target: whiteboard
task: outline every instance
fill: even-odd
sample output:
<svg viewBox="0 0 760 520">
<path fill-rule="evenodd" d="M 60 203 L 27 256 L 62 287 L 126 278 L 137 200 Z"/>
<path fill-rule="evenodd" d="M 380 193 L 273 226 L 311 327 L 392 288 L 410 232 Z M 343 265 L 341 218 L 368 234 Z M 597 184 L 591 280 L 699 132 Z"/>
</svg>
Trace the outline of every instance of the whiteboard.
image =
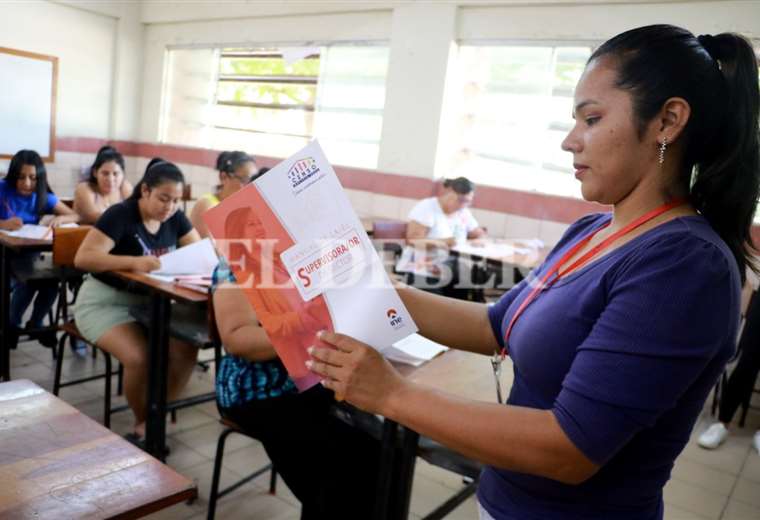
<svg viewBox="0 0 760 520">
<path fill-rule="evenodd" d="M 0 126 L 0 158 L 9 158 L 22 149 L 31 149 L 37 151 L 45 161 L 54 161 L 56 88 L 58 58 L 44 55 L 0 47 Z"/>
</svg>

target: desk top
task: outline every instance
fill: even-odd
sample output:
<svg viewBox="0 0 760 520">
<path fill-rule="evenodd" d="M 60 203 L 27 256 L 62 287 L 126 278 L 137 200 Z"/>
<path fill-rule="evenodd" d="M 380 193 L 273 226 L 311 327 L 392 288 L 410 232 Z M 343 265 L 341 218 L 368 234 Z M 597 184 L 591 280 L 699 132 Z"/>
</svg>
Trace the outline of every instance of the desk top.
<svg viewBox="0 0 760 520">
<path fill-rule="evenodd" d="M 135 283 L 152 291 L 162 293 L 175 300 L 191 303 L 203 303 L 208 301 L 208 295 L 197 291 L 179 286 L 173 283 L 161 281 L 151 277 L 144 273 L 129 271 L 115 271 L 110 273 L 123 280 L 130 283 Z"/>
<path fill-rule="evenodd" d="M 489 356 L 451 349 L 418 367 L 398 364 L 394 365 L 405 377 L 414 382 L 465 398 L 476 400 L 495 402 L 496 398 L 495 384 Z"/>
<path fill-rule="evenodd" d="M 483 258 L 491 262 L 503 264 L 509 264 L 519 267 L 531 269 L 541 264 L 551 250 L 545 246 L 538 248 L 526 241 L 514 239 L 488 239 L 470 240 L 467 244 L 454 246 L 451 251 L 461 256 L 467 256 L 477 258 Z"/>
<path fill-rule="evenodd" d="M 198 496 L 194 483 L 30 381 L 17 380 L 0 384 L 0 483 L 0 518 L 136 518 Z"/>
<path fill-rule="evenodd" d="M 23 250 L 32 251 L 39 251 L 52 250 L 52 240 L 46 240 L 32 239 L 8 236 L 6 233 L 0 233 L 0 245 L 7 247 L 15 251 Z"/>
</svg>

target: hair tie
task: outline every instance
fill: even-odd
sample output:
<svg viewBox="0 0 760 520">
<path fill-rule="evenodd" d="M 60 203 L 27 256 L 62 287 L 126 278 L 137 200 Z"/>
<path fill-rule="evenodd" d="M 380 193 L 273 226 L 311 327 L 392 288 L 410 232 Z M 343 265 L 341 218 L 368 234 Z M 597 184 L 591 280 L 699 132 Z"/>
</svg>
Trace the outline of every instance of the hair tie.
<svg viewBox="0 0 760 520">
<path fill-rule="evenodd" d="M 722 65 L 720 60 L 718 56 L 718 46 L 717 39 L 713 36 L 708 34 L 704 34 L 697 37 L 697 39 L 702 46 L 711 58 L 715 61 L 717 65 L 719 70 L 722 70 Z"/>
</svg>

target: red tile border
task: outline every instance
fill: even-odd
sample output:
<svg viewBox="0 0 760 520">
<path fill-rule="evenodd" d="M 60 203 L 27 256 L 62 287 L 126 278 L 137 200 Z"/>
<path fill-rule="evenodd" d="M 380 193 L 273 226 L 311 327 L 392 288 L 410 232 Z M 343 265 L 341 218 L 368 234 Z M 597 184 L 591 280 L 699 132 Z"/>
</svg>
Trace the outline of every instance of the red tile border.
<svg viewBox="0 0 760 520">
<path fill-rule="evenodd" d="M 474 208 L 516 215 L 528 218 L 565 223 L 571 223 L 587 213 L 609 210 L 606 206 L 571 198 L 485 186 L 477 188 L 477 195 L 473 204 Z M 78 137 L 59 137 L 56 141 L 56 151 L 83 153 L 95 153 L 103 144 L 111 143 L 126 156 L 151 157 L 159 156 L 174 162 L 212 167 L 220 150 L 160 144 Z M 419 199 L 431 196 L 439 190 L 440 182 L 423 178 L 343 166 L 335 166 L 336 172 L 345 189 L 360 190 L 383 195 Z M 279 158 L 256 155 L 259 166 L 271 167 L 280 162 Z M 755 243 L 760 245 L 760 226 L 753 226 L 752 235 Z"/>
</svg>

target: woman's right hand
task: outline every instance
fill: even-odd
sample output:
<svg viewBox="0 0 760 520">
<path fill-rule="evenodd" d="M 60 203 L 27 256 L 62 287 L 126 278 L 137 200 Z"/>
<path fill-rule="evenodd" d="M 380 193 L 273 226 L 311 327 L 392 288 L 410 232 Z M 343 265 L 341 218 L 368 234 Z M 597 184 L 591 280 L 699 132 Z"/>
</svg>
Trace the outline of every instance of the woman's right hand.
<svg viewBox="0 0 760 520">
<path fill-rule="evenodd" d="M 134 257 L 132 269 L 133 271 L 142 272 L 150 272 L 159 269 L 161 266 L 161 262 L 157 257 L 153 256 L 141 256 L 139 257 Z"/>
<path fill-rule="evenodd" d="M 20 229 L 23 225 L 23 221 L 18 217 L 13 217 L 6 220 L 0 221 L 1 227 L 6 230 L 10 231 L 14 231 Z"/>
</svg>

